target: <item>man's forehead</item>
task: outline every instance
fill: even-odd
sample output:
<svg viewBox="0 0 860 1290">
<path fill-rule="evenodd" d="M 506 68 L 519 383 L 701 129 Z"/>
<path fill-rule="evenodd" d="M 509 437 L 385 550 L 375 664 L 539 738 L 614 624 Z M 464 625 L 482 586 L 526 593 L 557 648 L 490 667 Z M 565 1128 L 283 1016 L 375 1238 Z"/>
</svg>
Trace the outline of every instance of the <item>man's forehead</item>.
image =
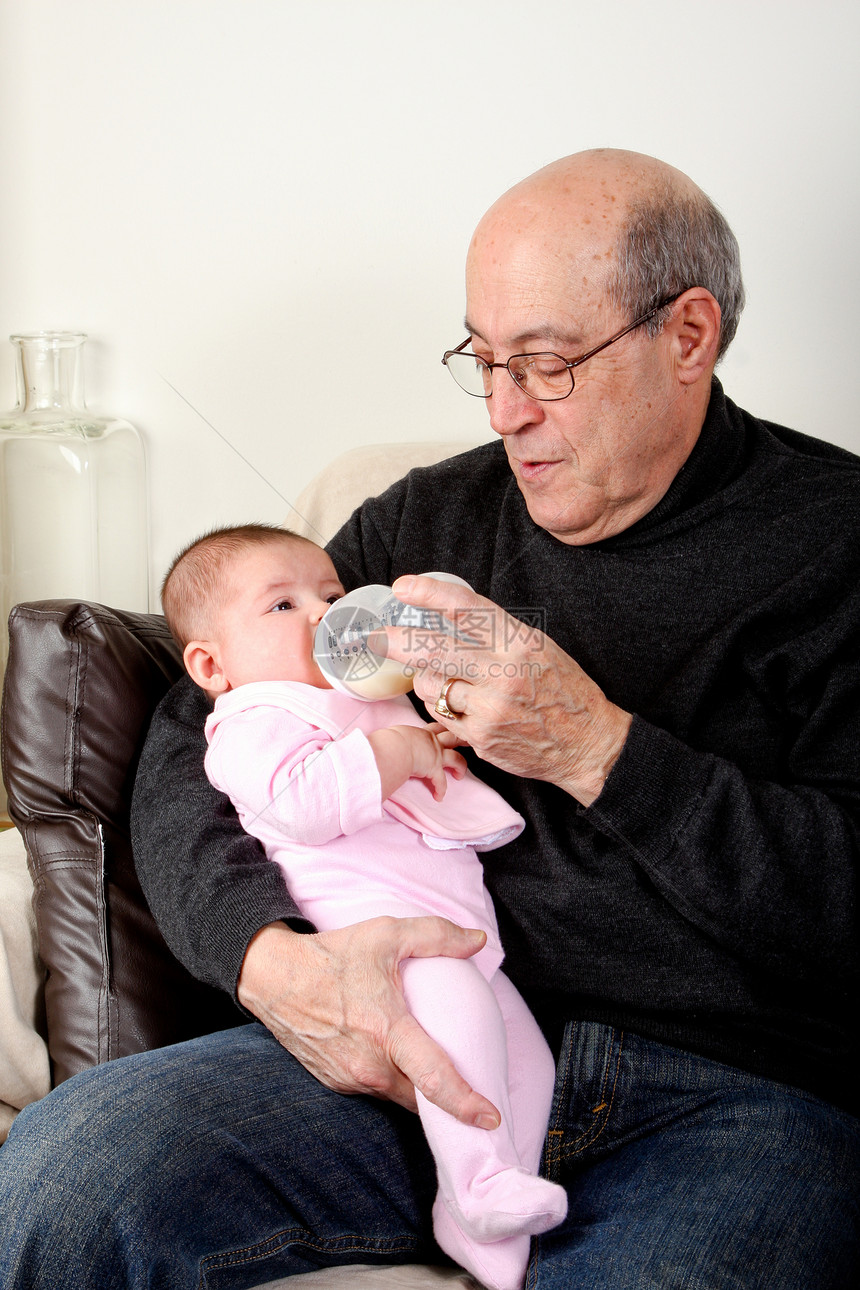
<svg viewBox="0 0 860 1290">
<path fill-rule="evenodd" d="M 474 265 L 484 274 L 503 267 L 514 274 L 541 272 L 549 276 L 569 276 L 573 271 L 593 275 L 594 267 L 613 257 L 618 243 L 623 207 L 614 203 L 604 215 L 598 215 L 588 206 L 584 208 L 563 203 L 536 207 L 531 203 L 509 203 L 493 208 L 481 222 L 473 235 L 467 258 L 467 274 Z"/>
<path fill-rule="evenodd" d="M 577 256 L 547 252 L 533 243 L 526 245 L 512 241 L 505 255 L 501 242 L 494 244 L 491 255 L 482 255 L 479 247 L 471 257 L 467 274 L 466 313 L 468 331 L 496 344 L 514 345 L 540 339 L 574 346 L 590 337 L 607 312 L 606 279 L 612 258 L 585 248 Z"/>
</svg>

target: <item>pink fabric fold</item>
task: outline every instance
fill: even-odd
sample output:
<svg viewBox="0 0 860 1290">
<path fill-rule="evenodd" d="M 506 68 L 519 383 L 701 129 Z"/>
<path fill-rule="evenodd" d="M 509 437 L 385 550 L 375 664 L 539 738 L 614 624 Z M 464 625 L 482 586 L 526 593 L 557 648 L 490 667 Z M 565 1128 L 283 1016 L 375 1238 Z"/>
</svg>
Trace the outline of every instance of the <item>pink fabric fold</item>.
<svg viewBox="0 0 860 1290">
<path fill-rule="evenodd" d="M 517 837 L 524 827 L 524 819 L 494 791 L 469 772 L 461 781 L 449 776 L 448 790 L 441 802 L 436 801 L 423 781 L 408 780 L 381 804 L 384 812 L 420 833 L 429 847 L 444 849 L 469 846 L 478 851 L 493 849 Z M 207 738 L 211 739 L 223 718 L 254 707 L 274 706 L 288 710 L 335 741 L 357 730 L 365 734 L 393 725 L 425 725 L 405 695 L 365 704 L 330 689 L 315 688 L 299 682 L 255 682 L 220 696 L 206 726 Z"/>
</svg>

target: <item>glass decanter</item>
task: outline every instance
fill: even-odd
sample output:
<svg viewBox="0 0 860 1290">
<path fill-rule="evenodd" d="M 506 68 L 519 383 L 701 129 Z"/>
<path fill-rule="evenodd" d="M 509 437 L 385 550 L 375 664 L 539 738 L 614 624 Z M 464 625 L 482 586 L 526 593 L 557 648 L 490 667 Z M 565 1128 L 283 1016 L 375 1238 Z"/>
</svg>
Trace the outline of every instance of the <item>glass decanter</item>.
<svg viewBox="0 0 860 1290">
<path fill-rule="evenodd" d="M 0 418 L 0 594 L 4 625 L 10 606 L 24 600 L 71 597 L 98 601 L 113 607 L 147 611 L 149 604 L 148 529 L 145 457 L 140 435 L 128 421 L 92 415 L 86 408 L 83 393 L 83 352 L 86 336 L 78 333 L 46 332 L 10 337 L 18 352 L 18 408 Z"/>
</svg>

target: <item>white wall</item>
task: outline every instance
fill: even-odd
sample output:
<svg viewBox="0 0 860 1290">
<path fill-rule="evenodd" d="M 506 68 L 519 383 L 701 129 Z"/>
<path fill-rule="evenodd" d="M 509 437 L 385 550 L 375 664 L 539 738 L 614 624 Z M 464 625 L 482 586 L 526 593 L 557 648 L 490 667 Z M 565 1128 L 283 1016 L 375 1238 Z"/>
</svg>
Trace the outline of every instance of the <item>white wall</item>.
<svg viewBox="0 0 860 1290">
<path fill-rule="evenodd" d="M 675 0 L 491 0 L 17 0 L 2 0 L 0 11 L 2 157 L 0 338 L 20 329 L 73 328 L 89 332 L 88 395 L 93 410 L 128 416 L 144 433 L 151 462 L 154 580 L 181 543 L 212 523 L 255 518 L 277 520 L 323 461 L 349 445 L 393 439 L 474 437 L 484 432 L 483 408 L 457 392 L 438 360 L 443 349 L 461 340 L 463 255 L 475 220 L 503 189 L 555 156 L 602 143 L 653 152 L 690 173 L 724 209 L 742 244 L 750 304 L 723 374 L 729 392 L 751 410 L 860 450 L 858 427 L 858 42 L 860 9 L 844 0 L 731 0 L 695 6 Z M 13 348 L 0 345 L 0 405 L 14 403 Z"/>
</svg>

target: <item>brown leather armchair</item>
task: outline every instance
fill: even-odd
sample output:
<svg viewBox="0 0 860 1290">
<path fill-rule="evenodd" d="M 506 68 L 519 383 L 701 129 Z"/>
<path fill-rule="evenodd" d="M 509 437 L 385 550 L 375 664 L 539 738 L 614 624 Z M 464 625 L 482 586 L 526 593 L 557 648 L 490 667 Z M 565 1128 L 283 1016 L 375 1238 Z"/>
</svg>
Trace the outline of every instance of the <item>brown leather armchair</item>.
<svg viewBox="0 0 860 1290">
<path fill-rule="evenodd" d="M 48 1046 L 54 1085 L 90 1065 L 213 1031 L 244 1019 L 229 997 L 193 979 L 170 953 L 146 905 L 133 866 L 129 830 L 131 791 L 139 752 L 155 705 L 182 672 L 180 653 L 162 618 L 73 601 L 45 601 L 18 605 L 9 617 L 10 644 L 2 708 L 2 758 L 11 816 L 24 837 L 34 881 L 39 950 L 46 970 L 45 1001 Z"/>
<path fill-rule="evenodd" d="M 12 611 L 0 733 L 9 811 L 23 838 L 34 883 L 39 955 L 47 972 L 45 1005 L 53 1084 L 82 1069 L 112 1058 L 205 1033 L 244 1019 L 228 997 L 195 981 L 170 954 L 153 921 L 139 887 L 131 859 L 128 813 L 139 751 L 155 705 L 182 671 L 179 652 L 161 616 L 134 613 L 69 599 L 21 604 Z M 380 492 L 414 466 L 427 465 L 475 446 L 472 442 L 434 441 L 360 446 L 331 462 L 304 490 L 286 520 L 287 526 L 319 542 L 326 542 L 365 496 Z M 6 1116 L 45 1091 L 44 1080 L 22 1081 L 9 1069 L 16 1100 L 5 1108 Z M 32 960 L 11 965 L 25 980 L 25 995 L 41 989 Z M 20 907 L 25 883 L 17 883 L 9 919 L 18 926 L 26 919 Z M 22 1048 L 41 1047 L 41 1037 L 31 1030 Z M 42 1029 L 41 996 L 36 1023 Z M 22 998 L 9 1003 L 18 1012 Z"/>
</svg>

